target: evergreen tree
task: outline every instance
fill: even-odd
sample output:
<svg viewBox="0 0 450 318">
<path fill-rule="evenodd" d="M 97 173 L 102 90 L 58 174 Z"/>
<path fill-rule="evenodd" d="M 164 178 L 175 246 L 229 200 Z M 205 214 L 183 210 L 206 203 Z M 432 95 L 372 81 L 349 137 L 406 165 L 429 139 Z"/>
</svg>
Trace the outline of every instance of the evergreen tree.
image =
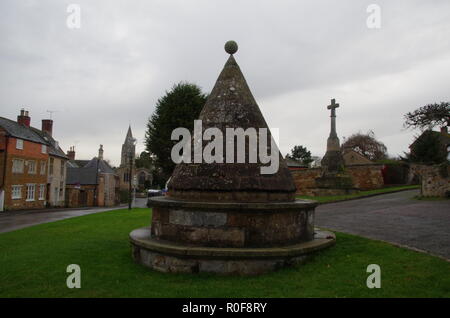
<svg viewBox="0 0 450 318">
<path fill-rule="evenodd" d="M 307 150 L 307 148 L 300 145 L 295 145 L 291 150 L 291 154 L 288 154 L 287 157 L 301 162 L 302 163 L 308 166 L 309 166 L 310 163 L 314 161 L 314 159 L 312 159 L 311 152 Z"/>
<path fill-rule="evenodd" d="M 427 130 L 420 136 L 416 140 L 411 151 L 409 158 L 411 162 L 423 164 L 439 164 L 445 162 L 447 158 L 447 154 L 445 146 L 443 145 L 438 132 Z"/>
<path fill-rule="evenodd" d="M 157 101 L 156 108 L 154 112 L 148 121 L 146 134 L 145 138 L 146 150 L 154 156 L 154 162 L 155 166 L 162 174 L 161 179 L 168 179 L 174 169 L 175 165 L 171 159 L 171 150 L 173 146 L 177 141 L 171 141 L 171 135 L 173 130 L 179 127 L 183 127 L 188 129 L 192 132 L 195 119 L 198 119 L 200 113 L 206 101 L 207 97 L 197 85 L 189 83 L 178 83 L 168 92 Z"/>
</svg>

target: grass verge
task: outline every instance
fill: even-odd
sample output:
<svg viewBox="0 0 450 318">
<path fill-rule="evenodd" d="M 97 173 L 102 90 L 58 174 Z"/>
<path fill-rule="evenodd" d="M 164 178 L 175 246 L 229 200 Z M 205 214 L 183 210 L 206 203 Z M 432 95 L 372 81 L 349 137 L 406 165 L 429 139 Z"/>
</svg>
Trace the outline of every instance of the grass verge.
<svg viewBox="0 0 450 318">
<path fill-rule="evenodd" d="M 35 226 L 7 233 L 0 234 L 0 297 L 450 297 L 450 263 L 438 258 L 381 242 L 337 232 L 337 245 L 319 253 L 307 264 L 256 277 L 232 277 L 203 274 L 192 275 L 182 274 L 166 274 L 152 271 L 132 261 L 128 235 L 131 230 L 148 225 L 150 221 L 150 209 L 135 209 L 131 210 L 118 210 L 83 216 Z M 367 289 L 366 280 L 369 275 L 366 271 L 368 264 L 378 264 L 381 268 L 382 289 Z M 69 264 L 78 264 L 81 268 L 81 289 L 66 288 L 66 269 Z"/>
<path fill-rule="evenodd" d="M 342 201 L 368 197 L 376 195 L 389 193 L 401 191 L 406 190 L 419 189 L 419 185 L 408 185 L 406 186 L 401 186 L 387 187 L 385 188 L 366 191 L 360 191 L 359 193 L 346 195 L 326 196 L 297 196 L 298 199 L 306 199 L 315 200 L 321 203 L 328 203 Z"/>
</svg>

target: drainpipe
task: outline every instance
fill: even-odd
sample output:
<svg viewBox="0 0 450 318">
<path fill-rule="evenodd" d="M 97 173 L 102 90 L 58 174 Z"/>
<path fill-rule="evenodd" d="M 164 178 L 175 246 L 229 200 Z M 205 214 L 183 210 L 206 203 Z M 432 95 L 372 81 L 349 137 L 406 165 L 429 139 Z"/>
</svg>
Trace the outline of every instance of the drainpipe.
<svg viewBox="0 0 450 318">
<path fill-rule="evenodd" d="M 2 188 L 3 186 L 5 193 L 6 191 L 5 187 L 5 183 L 7 168 L 7 153 L 9 141 L 9 136 L 5 134 L 5 146 L 4 163 L 3 171 L 2 184 Z"/>
<path fill-rule="evenodd" d="M 5 145 L 4 164 L 3 171 L 2 182 L 1 186 L 3 189 L 3 206 L 0 207 L 1 208 L 0 211 L 5 211 L 5 207 L 6 193 L 6 189 L 5 184 L 7 168 L 7 154 L 9 139 L 9 135 L 8 137 L 6 133 L 5 135 Z"/>
<path fill-rule="evenodd" d="M 131 210 L 131 197 L 132 197 L 131 193 L 131 189 L 132 181 L 131 183 L 132 174 L 133 160 L 132 156 L 132 152 L 130 150 L 129 155 L 129 187 L 129 191 L 128 196 L 129 194 L 128 201 L 128 210 Z"/>
<path fill-rule="evenodd" d="M 4 187 L 5 183 L 7 168 L 7 154 L 9 141 L 9 137 L 6 133 L 5 135 L 5 147 L 4 162 L 2 183 L 2 187 Z"/>
</svg>

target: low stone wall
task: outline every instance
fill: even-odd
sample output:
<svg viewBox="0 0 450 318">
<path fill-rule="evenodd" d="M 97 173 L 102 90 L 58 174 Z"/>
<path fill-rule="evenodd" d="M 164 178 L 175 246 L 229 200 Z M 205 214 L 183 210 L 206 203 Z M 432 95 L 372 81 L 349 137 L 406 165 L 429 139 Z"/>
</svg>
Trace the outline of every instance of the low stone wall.
<svg viewBox="0 0 450 318">
<path fill-rule="evenodd" d="M 382 173 L 383 165 L 381 164 L 372 164 L 368 165 L 355 165 L 346 167 L 346 170 L 351 176 L 355 187 L 360 190 L 370 190 L 382 188 L 384 185 L 384 181 Z"/>
<path fill-rule="evenodd" d="M 312 168 L 310 169 L 290 171 L 293 177 L 296 185 L 297 189 L 296 195 L 306 195 L 313 196 L 313 190 L 316 186 L 315 179 L 321 176 L 322 172 L 322 168 Z"/>
<path fill-rule="evenodd" d="M 450 197 L 450 164 L 432 165 L 431 166 L 425 165 L 419 165 L 411 164 L 411 170 L 415 173 L 420 176 L 421 182 L 421 195 L 428 197 Z"/>
<path fill-rule="evenodd" d="M 352 178 L 353 183 L 355 187 L 360 190 L 369 190 L 382 188 L 384 184 L 382 173 L 383 164 L 365 164 L 363 165 L 356 165 L 348 166 L 344 169 Z M 322 172 L 322 168 L 313 168 L 309 169 L 291 171 L 297 188 L 297 195 L 307 195 L 311 196 L 314 195 L 313 190 L 316 186 L 315 179 L 321 176 Z"/>
</svg>

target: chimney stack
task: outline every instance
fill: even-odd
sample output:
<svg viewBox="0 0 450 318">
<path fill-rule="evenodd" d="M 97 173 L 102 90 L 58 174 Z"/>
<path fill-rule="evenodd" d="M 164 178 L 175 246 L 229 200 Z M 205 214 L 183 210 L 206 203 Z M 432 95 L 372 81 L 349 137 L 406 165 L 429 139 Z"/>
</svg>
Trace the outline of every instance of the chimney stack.
<svg viewBox="0 0 450 318">
<path fill-rule="evenodd" d="M 29 112 L 24 110 L 23 107 L 20 112 L 20 115 L 18 115 L 17 120 L 18 123 L 25 126 L 30 127 L 30 124 L 31 120 L 29 116 Z"/>
<path fill-rule="evenodd" d="M 43 119 L 42 122 L 42 126 L 41 130 L 44 132 L 45 132 L 51 136 L 52 136 L 53 120 L 49 119 Z"/>
<path fill-rule="evenodd" d="M 75 153 L 74 146 L 71 146 L 69 150 L 68 152 L 67 150 L 67 156 L 71 161 L 75 160 Z"/>
<path fill-rule="evenodd" d="M 98 156 L 99 161 L 100 160 L 103 160 L 103 145 L 100 145 Z"/>
<path fill-rule="evenodd" d="M 441 126 L 441 133 L 444 134 L 448 134 L 448 127 L 447 126 L 443 126 L 442 128 Z"/>
</svg>

